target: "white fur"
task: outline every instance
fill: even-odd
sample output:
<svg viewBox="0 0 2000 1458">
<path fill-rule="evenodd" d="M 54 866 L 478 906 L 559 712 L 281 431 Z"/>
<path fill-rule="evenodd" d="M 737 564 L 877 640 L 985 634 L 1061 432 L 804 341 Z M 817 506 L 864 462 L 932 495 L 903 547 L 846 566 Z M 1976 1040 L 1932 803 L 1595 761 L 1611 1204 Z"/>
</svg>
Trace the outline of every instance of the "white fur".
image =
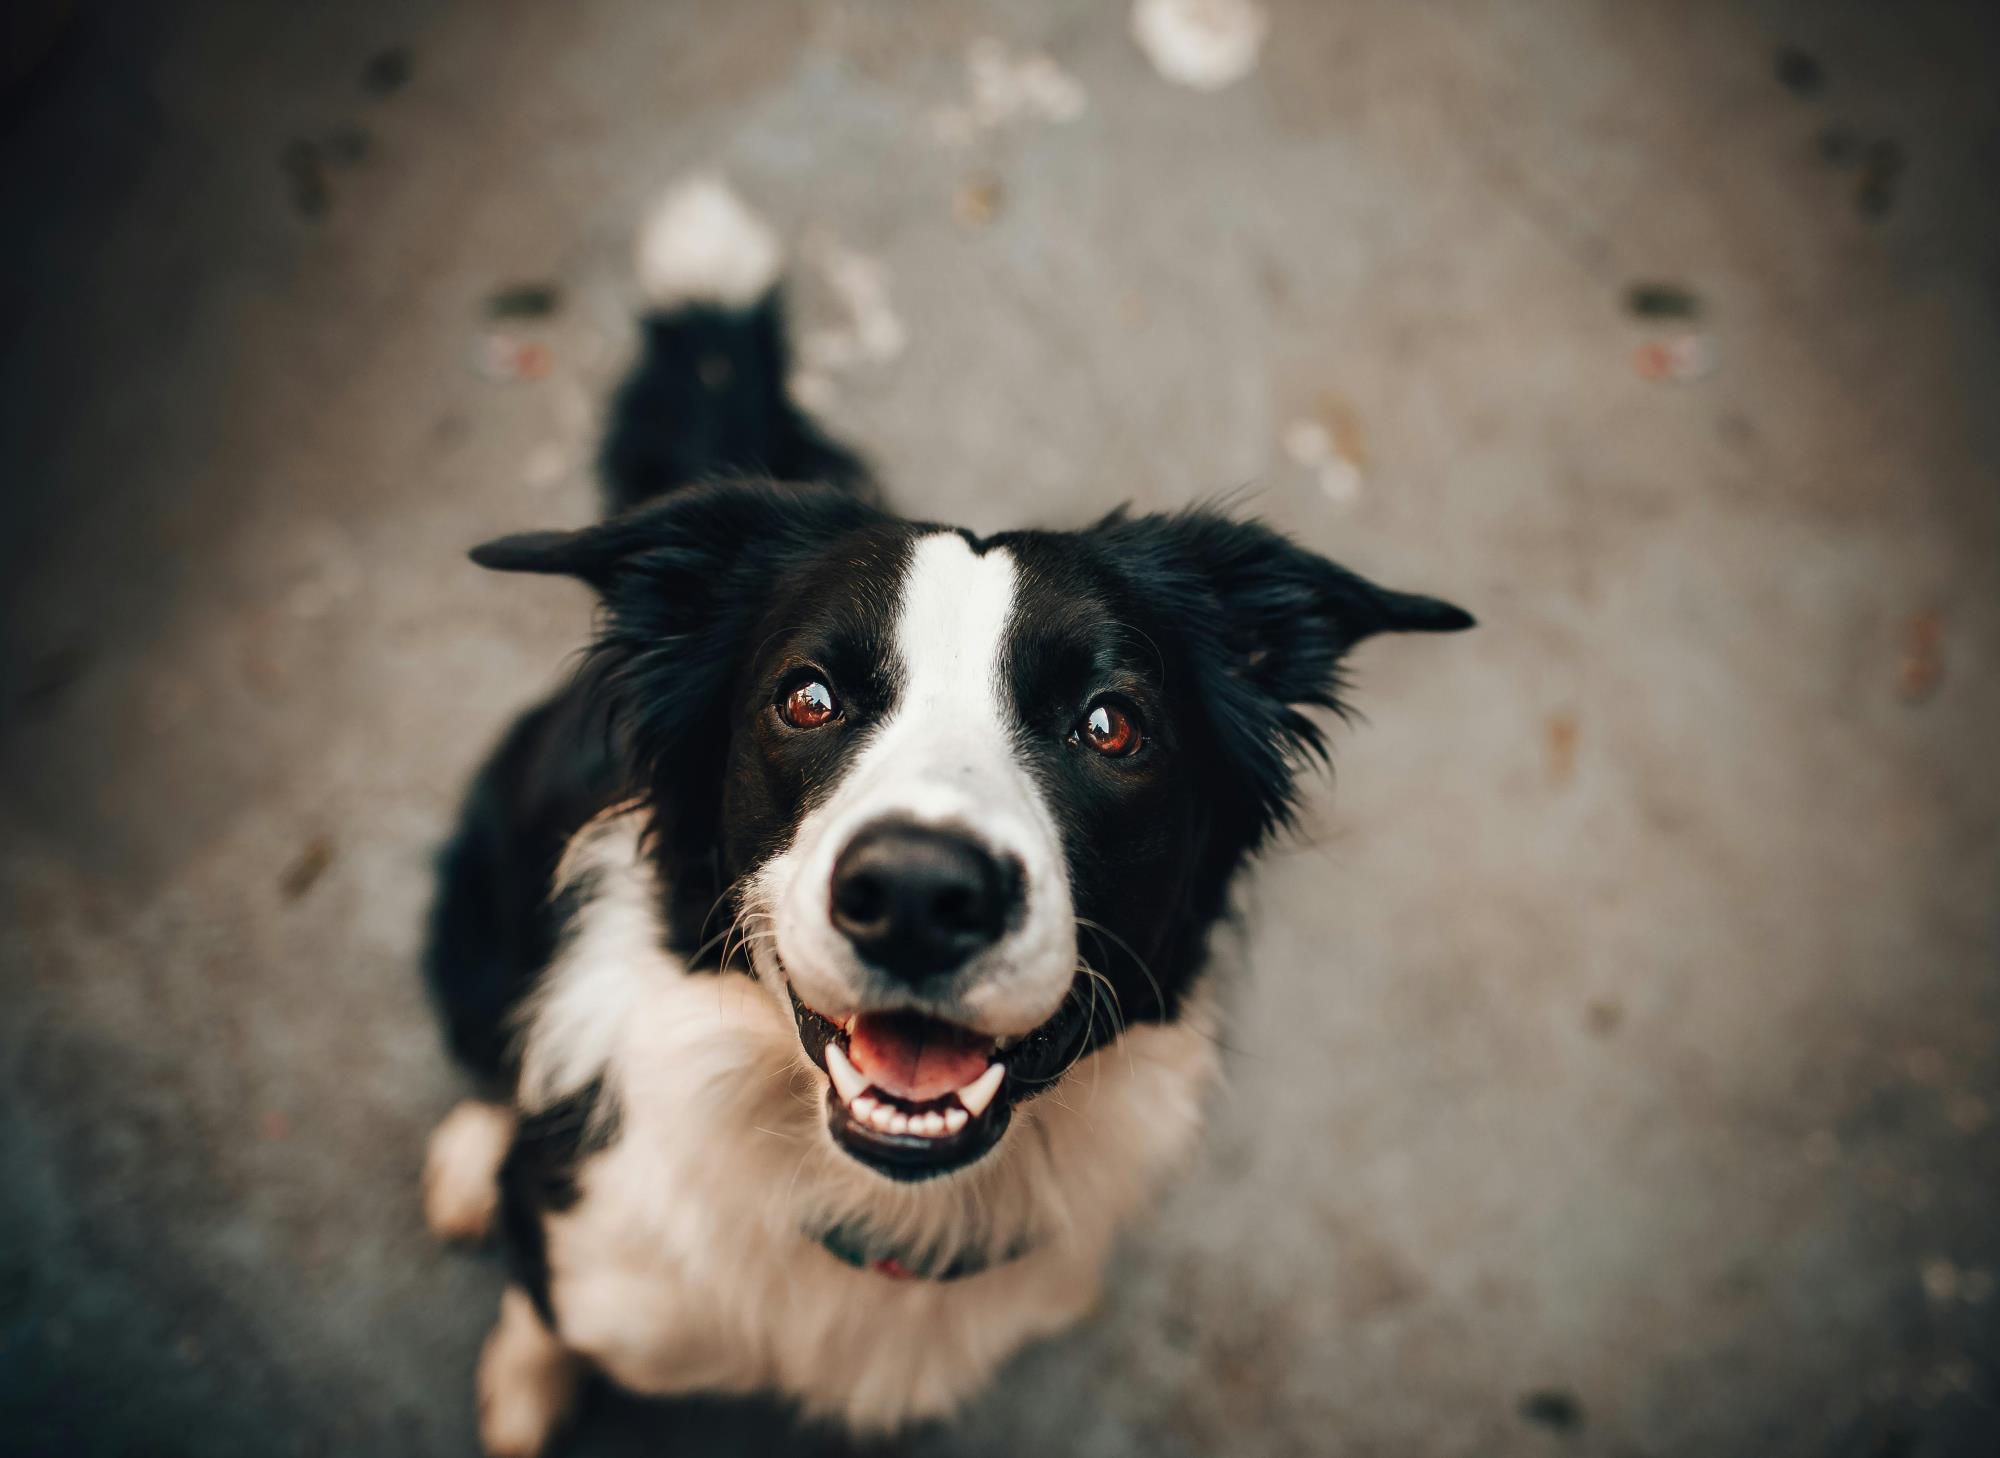
<svg viewBox="0 0 2000 1458">
<path fill-rule="evenodd" d="M 1076 930 L 1060 836 L 1039 788 L 1019 758 L 1002 685 L 1004 649 L 1016 591 L 1016 565 L 1004 549 L 977 553 L 956 533 L 943 532 L 918 539 L 904 581 L 893 641 L 902 669 L 895 707 L 862 748 L 830 797 L 801 820 L 791 845 L 760 867 L 747 898 L 753 910 L 774 912 L 777 951 L 802 1000 L 827 1017 L 841 1018 L 861 1005 L 866 979 L 853 950 L 832 924 L 829 899 L 834 861 L 859 829 L 882 818 L 899 818 L 961 830 L 1023 866 L 1027 910 L 1021 924 L 965 968 L 958 979 L 966 990 L 953 1019 L 996 1036 L 1026 1034 L 1054 1015 L 1078 971 Z"/>
<path fill-rule="evenodd" d="M 743 309 L 757 303 L 776 283 L 783 266 L 783 250 L 775 233 L 717 177 L 698 176 L 683 181 L 658 200 L 639 232 L 636 253 L 636 274 L 651 306 L 664 310 L 698 302 Z"/>
<path fill-rule="evenodd" d="M 497 1177 L 514 1134 L 516 1120 L 512 1108 L 469 1098 L 456 1105 L 433 1132 L 428 1143 L 423 1186 L 424 1211 L 428 1228 L 441 1239 L 478 1241 L 488 1236 L 497 1207 Z"/>
<path fill-rule="evenodd" d="M 477 1374 L 480 1443 L 491 1458 L 535 1458 L 567 1419 L 574 1406 L 580 1375 L 577 1358 L 545 1327 L 529 1299 L 517 1288 L 503 1291 L 499 1318 L 482 1351 Z"/>
<path fill-rule="evenodd" d="M 587 899 L 527 1027 L 526 1058 L 545 1100 L 601 1075 L 620 1115 L 615 1141 L 583 1166 L 578 1204 L 547 1221 L 551 1295 L 562 1343 L 640 1393 L 773 1389 L 859 1432 L 885 1431 L 951 1411 L 1025 1342 L 1068 1326 L 1092 1306 L 1112 1238 L 1169 1163 L 1190 1144 L 1216 1064 L 1205 1005 L 1191 1006 L 1174 1025 L 1140 1027 L 1078 1065 L 1049 1093 L 1021 1105 L 1002 1144 L 971 1168 L 927 1182 L 902 1185 L 866 1169 L 832 1143 L 824 1119 L 825 1076 L 805 1058 L 778 978 L 688 973 L 663 949 L 659 928 L 632 915 L 658 888 L 639 846 L 638 817 L 627 812 L 588 827 L 568 865 Z M 843 1265 L 805 1232 L 855 1222 L 915 1253 L 1031 1247 L 1024 1257 L 958 1282 L 899 1281 Z M 961 574 L 969 611 L 990 611 L 992 583 L 974 569 Z"/>
</svg>

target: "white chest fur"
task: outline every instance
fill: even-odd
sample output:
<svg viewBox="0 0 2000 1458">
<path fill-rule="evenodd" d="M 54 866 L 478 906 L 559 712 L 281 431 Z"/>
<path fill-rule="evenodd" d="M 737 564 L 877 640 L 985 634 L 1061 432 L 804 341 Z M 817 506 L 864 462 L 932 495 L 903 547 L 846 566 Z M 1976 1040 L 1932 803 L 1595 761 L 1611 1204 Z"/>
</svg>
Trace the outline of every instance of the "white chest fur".
<svg viewBox="0 0 2000 1458">
<path fill-rule="evenodd" d="M 520 1100 L 532 1112 L 601 1078 L 619 1117 L 616 1141 L 582 1168 L 579 1202 L 547 1223 L 551 1295 L 562 1339 L 631 1389 L 651 1393 L 774 1389 L 860 1432 L 882 1431 L 950 1411 L 1025 1342 L 1064 1328 L 1090 1309 L 1112 1240 L 1163 1171 L 1191 1142 L 1216 1065 L 1205 1005 L 1192 1008 L 1174 1025 L 1138 1027 L 1077 1066 L 1051 1091 L 1021 1106 L 1001 1146 L 968 1171 L 920 1184 L 898 1184 L 865 1169 L 832 1144 L 821 1113 L 825 1078 L 803 1056 L 782 991 L 738 975 L 688 974 L 661 946 L 651 871 L 639 854 L 635 819 L 602 820 L 578 839 L 564 872 L 588 899 L 529 1014 Z M 845 1265 L 804 1232 L 838 1225 L 866 1229 L 902 1249 L 943 1255 L 1029 1248 L 1026 1255 L 956 1282 L 900 1280 Z"/>
</svg>

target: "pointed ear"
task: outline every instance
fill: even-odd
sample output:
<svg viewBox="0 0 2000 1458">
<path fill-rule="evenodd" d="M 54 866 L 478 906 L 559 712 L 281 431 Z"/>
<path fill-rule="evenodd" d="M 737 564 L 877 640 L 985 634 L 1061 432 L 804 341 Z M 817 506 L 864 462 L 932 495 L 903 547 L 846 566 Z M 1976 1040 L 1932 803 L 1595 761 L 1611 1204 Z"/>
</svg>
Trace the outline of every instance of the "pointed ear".
<svg viewBox="0 0 2000 1458">
<path fill-rule="evenodd" d="M 601 604 L 590 656 L 594 683 L 642 773 L 693 745 L 709 745 L 726 719 L 726 698 L 744 657 L 744 643 L 771 601 L 772 593 L 803 561 L 847 533 L 882 518 L 875 508 L 831 487 L 789 487 L 767 482 L 733 482 L 683 487 L 652 504 L 581 530 L 533 532 L 499 538 L 473 549 L 472 560 L 493 570 L 573 576 L 595 588 Z"/>
<path fill-rule="evenodd" d="M 479 566 L 495 571 L 574 576 L 601 587 L 615 556 L 601 526 L 566 532 L 550 530 L 513 534 L 489 541 L 470 549 L 469 558 Z"/>
<path fill-rule="evenodd" d="M 826 486 L 791 486 L 759 481 L 738 481 L 683 487 L 647 505 L 597 524 L 572 531 L 534 531 L 504 536 L 474 547 L 468 555 L 477 565 L 498 571 L 570 576 L 586 581 L 610 601 L 636 577 L 705 576 L 719 569 L 739 570 L 808 538 L 879 515 L 872 507 L 841 491 Z"/>
<path fill-rule="evenodd" d="M 1386 632 L 1454 632 L 1475 626 L 1471 614 L 1438 598 L 1386 589 L 1301 547 L 1262 524 L 1233 520 L 1213 511 L 1193 511 L 1170 517 L 1109 518 L 1094 530 L 1124 564 L 1135 591 L 1169 617 L 1186 641 L 1223 754 L 1239 771 L 1254 814 L 1256 838 L 1291 819 L 1296 801 L 1294 780 L 1302 761 L 1325 757 L 1324 735 L 1301 710 L 1310 705 L 1341 712 L 1341 662 L 1354 645 Z"/>
<path fill-rule="evenodd" d="M 1338 663 L 1356 644 L 1383 632 L 1456 632 L 1476 625 L 1470 613 L 1438 598 L 1384 588 L 1306 549 L 1259 523 L 1233 520 L 1213 512 L 1201 511 L 1105 524 L 1112 534 L 1142 541 L 1159 577 L 1204 600 L 1209 627 L 1227 645 L 1227 668 L 1258 683 L 1282 703 L 1334 706 Z"/>
</svg>

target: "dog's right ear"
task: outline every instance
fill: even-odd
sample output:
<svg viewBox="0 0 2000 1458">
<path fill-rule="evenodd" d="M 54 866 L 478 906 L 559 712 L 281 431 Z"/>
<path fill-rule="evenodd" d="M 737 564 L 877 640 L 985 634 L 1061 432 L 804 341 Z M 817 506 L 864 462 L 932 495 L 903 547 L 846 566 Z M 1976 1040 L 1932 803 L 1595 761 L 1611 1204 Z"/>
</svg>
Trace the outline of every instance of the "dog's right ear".
<svg viewBox="0 0 2000 1458">
<path fill-rule="evenodd" d="M 750 637 L 772 600 L 774 587 L 829 542 L 883 518 L 877 509 L 833 487 L 737 482 L 683 487 L 649 505 L 580 530 L 531 532 L 499 538 L 473 549 L 472 560 L 493 570 L 572 576 L 595 588 L 603 605 L 590 655 L 612 712 L 644 766 L 682 754 L 726 718 L 725 701 Z"/>
<path fill-rule="evenodd" d="M 826 486 L 788 486 L 772 482 L 740 481 L 683 487 L 647 505 L 595 525 L 571 531 L 535 531 L 499 537 L 471 549 L 470 560 L 491 570 L 577 577 L 611 600 L 623 585 L 664 584 L 689 573 L 727 577 L 782 556 L 801 543 L 811 543 L 880 516 L 874 508 L 846 493 Z"/>
<path fill-rule="evenodd" d="M 468 554 L 475 563 L 491 570 L 574 576 L 607 593 L 625 578 L 672 573 L 677 566 L 706 567 L 736 560 L 747 551 L 779 550 L 802 535 L 868 519 L 874 511 L 848 494 L 822 486 L 789 486 L 764 481 L 739 481 L 682 487 L 646 505 L 600 523 L 571 531 L 537 531 L 508 535 L 477 546 Z"/>
<path fill-rule="evenodd" d="M 603 526 L 570 531 L 535 531 L 504 536 L 474 547 L 468 555 L 475 564 L 492 570 L 574 576 L 597 585 L 613 558 L 605 551 L 609 544 L 603 540 Z"/>
</svg>

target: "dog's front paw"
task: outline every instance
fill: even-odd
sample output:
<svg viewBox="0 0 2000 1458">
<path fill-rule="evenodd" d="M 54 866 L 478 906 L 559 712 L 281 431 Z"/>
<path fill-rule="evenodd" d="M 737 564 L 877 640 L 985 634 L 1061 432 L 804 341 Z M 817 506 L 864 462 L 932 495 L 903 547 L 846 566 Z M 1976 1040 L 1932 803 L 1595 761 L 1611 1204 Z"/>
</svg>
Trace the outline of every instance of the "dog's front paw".
<svg viewBox="0 0 2000 1458">
<path fill-rule="evenodd" d="M 502 1105 L 471 1099 L 460 1102 L 433 1131 L 428 1146 L 423 1181 L 423 1202 L 426 1224 L 433 1234 L 444 1240 L 482 1241 L 490 1232 L 498 1204 L 498 1174 L 514 1135 L 515 1115 Z"/>
<path fill-rule="evenodd" d="M 477 1379 L 479 1436 L 488 1458 L 537 1458 L 571 1413 L 578 1386 L 578 1362 L 543 1324 L 527 1295 L 512 1286 L 502 1296 L 500 1317 L 482 1352 Z"/>
</svg>

